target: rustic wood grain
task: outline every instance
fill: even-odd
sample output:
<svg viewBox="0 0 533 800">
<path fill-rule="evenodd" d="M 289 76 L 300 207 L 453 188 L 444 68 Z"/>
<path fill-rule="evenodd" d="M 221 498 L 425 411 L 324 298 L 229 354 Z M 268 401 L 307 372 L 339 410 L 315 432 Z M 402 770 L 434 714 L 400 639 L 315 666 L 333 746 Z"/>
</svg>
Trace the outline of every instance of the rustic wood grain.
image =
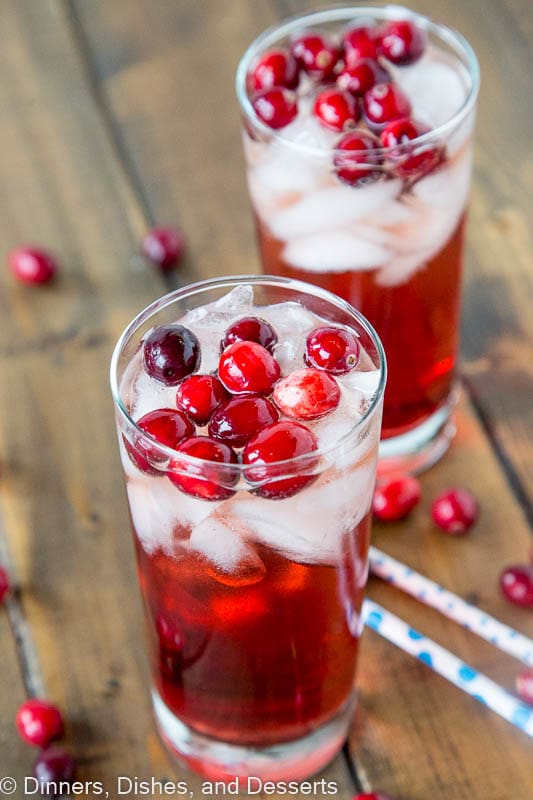
<svg viewBox="0 0 533 800">
<path fill-rule="evenodd" d="M 190 239 L 190 254 L 179 280 L 258 269 L 244 180 L 232 76 L 243 47 L 289 5 L 285 3 L 197 0 L 123 0 L 64 3 L 23 1 L 0 6 L 4 42 L 0 63 L 2 208 L 0 238 L 4 250 L 26 239 L 44 243 L 61 254 L 63 269 L 58 284 L 39 291 L 16 285 L 2 272 L 0 370 L 1 507 L 47 692 L 65 708 L 69 721 L 69 739 L 80 760 L 83 778 L 113 782 L 118 774 L 162 777 L 176 775 L 157 740 L 151 723 L 136 583 L 107 384 L 107 364 L 114 339 L 125 322 L 164 287 L 136 255 L 138 239 L 149 220 L 181 222 Z M 528 109 L 507 90 L 509 75 L 528 62 L 524 37 L 531 20 L 529 4 L 515 0 L 504 3 L 434 2 L 413 4 L 464 29 L 487 65 L 490 91 L 482 102 L 479 155 L 470 230 L 472 276 L 467 287 L 466 313 L 476 323 L 464 329 L 467 374 L 520 481 L 529 493 L 528 463 L 527 346 L 532 330 L 526 306 L 528 290 L 526 193 L 532 173 L 524 126 Z M 522 736 L 388 644 L 368 634 L 362 664 L 362 707 L 350 749 L 372 784 L 396 793 L 398 800 L 441 799 L 527 800 L 531 759 Z M 526 631 L 531 622 L 499 600 L 494 581 L 504 561 L 524 559 L 527 542 L 524 520 L 481 428 L 467 405 L 463 407 L 460 439 L 446 460 L 424 478 L 425 504 L 409 524 L 378 531 L 378 544 L 460 592 L 477 591 L 481 605 Z M 375 584 L 370 594 L 510 687 L 515 664 L 389 588 Z M 445 483 L 466 483 L 480 495 L 484 514 L 471 538 L 462 542 L 441 538 L 427 526 L 428 499 Z M 12 705 L 20 683 L 9 632 L 0 630 L 0 651 Z M 28 757 L 7 725 L 4 739 L 14 775 L 27 769 Z M 339 758 L 326 775 L 339 783 L 341 799 L 353 792 L 344 762 Z M 494 59 L 490 50 L 520 39 L 508 59 Z M 512 117 L 517 148 L 504 148 Z"/>
<path fill-rule="evenodd" d="M 9 622 L 6 602 L 6 607 L 0 609 L 0 724 L 0 779 L 9 775 L 21 785 L 25 776 L 31 774 L 31 766 L 35 755 L 14 733 L 14 720 L 19 705 L 26 699 L 25 691 L 13 637 Z"/>
</svg>

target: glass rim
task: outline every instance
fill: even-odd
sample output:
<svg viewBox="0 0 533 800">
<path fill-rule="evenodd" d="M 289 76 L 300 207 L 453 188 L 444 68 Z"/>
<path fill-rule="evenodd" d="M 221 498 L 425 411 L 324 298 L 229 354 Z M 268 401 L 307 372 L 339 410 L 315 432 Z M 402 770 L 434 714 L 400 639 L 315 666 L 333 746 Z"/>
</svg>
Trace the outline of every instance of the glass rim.
<svg viewBox="0 0 533 800">
<path fill-rule="evenodd" d="M 335 153 L 343 153 L 337 147 L 324 148 L 293 141 L 283 137 L 282 132 L 269 127 L 259 119 L 255 113 L 246 89 L 246 84 L 249 67 L 253 60 L 261 51 L 285 36 L 289 36 L 300 28 L 333 21 L 344 21 L 349 23 L 350 19 L 367 16 L 379 17 L 383 19 L 396 19 L 401 11 L 403 17 L 415 21 L 427 32 L 433 33 L 453 48 L 457 55 L 461 50 L 466 59 L 466 65 L 471 81 L 471 85 L 462 105 L 448 120 L 407 144 L 384 147 L 376 147 L 372 154 L 400 154 L 414 145 L 418 147 L 442 139 L 456 128 L 468 115 L 474 107 L 479 93 L 480 79 L 479 63 L 474 50 L 466 38 L 453 27 L 432 21 L 429 17 L 397 4 L 376 5 L 366 4 L 359 6 L 353 3 L 325 8 L 303 14 L 293 15 L 278 23 L 272 25 L 256 37 L 246 49 L 239 62 L 236 73 L 235 88 L 238 101 L 242 111 L 248 120 L 263 134 L 298 152 L 321 157 Z M 356 127 L 343 133 L 339 131 L 339 137 L 362 129 Z M 364 150 L 352 150 L 351 153 L 364 153 Z"/>
<path fill-rule="evenodd" d="M 141 310 L 125 328 L 115 344 L 110 363 L 110 385 L 114 404 L 122 420 L 141 437 L 150 441 L 150 446 L 167 458 L 179 458 L 180 466 L 185 463 L 197 468 L 203 464 L 221 471 L 242 474 L 247 470 L 258 469 L 274 473 L 281 467 L 297 466 L 316 463 L 317 458 L 331 453 L 351 439 L 357 430 L 373 416 L 384 393 L 387 375 L 387 364 L 384 349 L 380 338 L 371 323 L 354 307 L 333 293 L 303 281 L 271 275 L 254 275 L 250 274 L 214 277 L 195 282 L 174 290 L 157 299 Z M 139 327 L 156 313 L 166 308 L 177 300 L 183 300 L 211 287 L 232 288 L 243 284 L 287 287 L 322 299 L 350 315 L 372 340 L 379 358 L 379 382 L 367 410 L 342 436 L 331 443 L 305 454 L 263 465 L 223 463 L 191 456 L 161 443 L 141 428 L 127 410 L 121 398 L 118 371 L 120 357 L 125 347 Z"/>
</svg>

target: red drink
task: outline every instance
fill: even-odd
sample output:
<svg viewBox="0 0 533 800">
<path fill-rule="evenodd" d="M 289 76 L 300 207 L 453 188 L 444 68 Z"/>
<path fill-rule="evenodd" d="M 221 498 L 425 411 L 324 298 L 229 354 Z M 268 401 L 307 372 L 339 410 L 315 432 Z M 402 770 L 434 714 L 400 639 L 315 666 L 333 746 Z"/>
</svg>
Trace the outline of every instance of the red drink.
<svg viewBox="0 0 533 800">
<path fill-rule="evenodd" d="M 457 34 L 405 9 L 356 8 L 317 12 L 284 24 L 258 38 L 243 56 L 237 76 L 237 89 L 244 116 L 243 136 L 250 193 L 256 221 L 262 265 L 265 272 L 309 281 L 339 295 L 357 308 L 373 323 L 384 344 L 390 370 L 384 408 L 380 465 L 419 470 L 430 465 L 445 451 L 454 428 L 448 423 L 455 397 L 453 389 L 458 346 L 463 242 L 472 153 L 472 136 L 478 80 L 477 62 L 468 44 Z M 300 57 L 299 84 L 284 95 L 291 115 L 278 113 L 279 97 L 256 87 L 264 77 L 270 53 L 291 52 L 298 58 L 307 29 L 340 55 L 334 71 L 323 77 Z M 412 30 L 411 51 L 399 57 L 397 29 L 391 19 L 406 19 Z M 362 36 L 366 52 L 364 61 L 352 54 Z M 363 89 L 357 88 L 360 75 L 371 82 Z"/>
<path fill-rule="evenodd" d="M 120 443 L 146 617 L 153 681 L 153 698 L 158 725 L 166 744 L 195 770 L 216 779 L 249 775 L 276 780 L 299 779 L 311 774 L 329 761 L 342 745 L 354 706 L 354 684 L 370 536 L 370 512 L 376 469 L 384 378 L 382 353 L 370 327 L 340 300 L 306 284 L 274 278 L 250 278 L 245 285 L 236 278 L 207 282 L 162 299 L 133 322 L 117 346 L 113 369 Z M 208 413 L 199 413 L 198 379 L 203 375 L 214 376 L 226 386 Z M 180 363 L 168 361 L 169 343 L 176 332 L 186 344 L 187 378 Z M 227 331 L 265 336 L 269 350 L 247 340 L 233 342 Z M 256 411 L 261 418 L 256 434 L 248 429 Z M 193 445 L 208 449 L 201 458 L 191 456 Z M 244 373 L 240 374 L 237 354 L 246 351 Z M 241 379 L 253 382 L 252 391 L 241 391 Z M 274 371 L 271 383 L 265 382 L 264 365 Z M 344 350 L 326 350 L 330 342 L 346 345 Z M 183 398 L 197 422 L 181 411 Z M 263 384 L 262 395 L 255 394 L 258 374 Z"/>
</svg>

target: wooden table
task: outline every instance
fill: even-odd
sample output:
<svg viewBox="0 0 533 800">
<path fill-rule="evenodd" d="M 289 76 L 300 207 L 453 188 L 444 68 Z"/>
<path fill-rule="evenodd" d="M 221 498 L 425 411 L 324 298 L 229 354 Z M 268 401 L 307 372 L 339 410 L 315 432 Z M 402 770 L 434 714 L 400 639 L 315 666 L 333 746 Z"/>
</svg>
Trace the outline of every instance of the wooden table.
<svg viewBox="0 0 533 800">
<path fill-rule="evenodd" d="M 136 581 L 107 380 L 108 361 L 116 337 L 133 314 L 168 287 L 137 255 L 140 236 L 154 222 L 179 222 L 191 241 L 188 258 L 176 277 L 180 283 L 210 275 L 257 271 L 258 264 L 245 186 L 233 76 L 240 53 L 256 33 L 282 17 L 309 7 L 299 0 L 19 0 L 0 4 L 2 43 L 0 60 L 1 252 L 23 242 L 38 242 L 58 252 L 62 265 L 60 280 L 44 289 L 25 288 L 1 270 L 0 411 L 1 556 L 16 580 L 17 591 L 0 617 L 0 772 L 20 780 L 30 772 L 33 753 L 18 740 L 12 718 L 25 696 L 43 693 L 58 702 L 68 716 L 68 744 L 79 759 L 81 777 L 114 786 L 116 775 L 180 777 L 160 746 L 151 720 Z M 512 607 L 501 598 L 496 581 L 504 564 L 527 560 L 533 484 L 531 197 L 533 180 L 531 95 L 533 8 L 529 0 L 417 0 L 410 5 L 463 30 L 480 56 L 483 77 L 469 231 L 468 267 L 464 308 L 463 366 L 464 388 L 457 439 L 444 461 L 423 477 L 424 501 L 409 521 L 374 531 L 377 544 L 527 634 L 533 635 L 533 613 Z M 531 740 L 371 632 L 365 634 L 360 675 L 360 709 L 346 750 L 327 771 L 341 798 L 350 798 L 357 788 L 378 788 L 402 800 L 529 800 L 533 795 L 533 752 Z M 518 663 L 385 584 L 370 584 L 370 595 L 511 689 Z M 428 508 L 433 495 L 451 483 L 467 486 L 479 496 L 483 513 L 473 533 L 461 541 L 441 536 L 429 523 Z M 199 796 L 199 780 L 187 775 L 192 790 Z"/>
</svg>

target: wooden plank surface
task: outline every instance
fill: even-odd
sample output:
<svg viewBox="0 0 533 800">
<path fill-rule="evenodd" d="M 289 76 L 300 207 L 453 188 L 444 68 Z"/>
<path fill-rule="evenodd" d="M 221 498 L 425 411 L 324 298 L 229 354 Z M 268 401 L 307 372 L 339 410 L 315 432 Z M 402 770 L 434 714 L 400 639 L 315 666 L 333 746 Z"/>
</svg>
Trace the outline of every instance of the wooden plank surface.
<svg viewBox="0 0 533 800">
<path fill-rule="evenodd" d="M 233 74 L 240 53 L 253 36 L 295 4 L 234 0 L 218 5 L 209 0 L 151 0 L 148 18 L 146 1 L 22 2 L 1 5 L 0 18 L 5 39 L 0 67 L 0 99 L 8 112 L 0 119 L 1 185 L 17 189 L 3 193 L 0 238 L 4 248 L 33 239 L 59 251 L 64 269 L 57 285 L 38 292 L 16 285 L 3 273 L 0 309 L 4 325 L 0 358 L 0 444 L 3 464 L 0 503 L 47 692 L 67 710 L 71 746 L 79 756 L 84 778 L 112 782 L 118 774 L 149 776 L 177 775 L 158 743 L 151 723 L 132 548 L 126 534 L 126 517 L 107 382 L 107 364 L 114 339 L 129 317 L 163 290 L 163 283 L 135 257 L 138 240 L 148 220 L 181 222 L 190 240 L 190 254 L 178 280 L 258 269 L 240 151 L 238 111 L 233 97 Z M 530 755 L 523 737 L 388 644 L 368 634 L 362 663 L 361 712 L 350 745 L 362 778 L 403 798 L 529 800 Z M 526 308 L 528 235 L 525 196 L 532 170 L 520 169 L 527 150 L 503 148 L 509 104 L 521 105 L 505 88 L 508 75 L 527 58 L 522 43 L 509 59 L 487 67 L 501 110 L 496 122 L 490 93 L 482 103 L 480 143 L 470 231 L 471 279 L 467 287 L 465 336 L 466 372 L 517 475 L 530 497 L 526 345 L 531 335 Z M 460 439 L 444 462 L 424 477 L 425 503 L 409 524 L 377 531 L 379 545 L 462 593 L 476 592 L 481 605 L 526 631 L 532 621 L 499 600 L 495 578 L 505 561 L 526 558 L 526 520 L 468 403 L 463 404 Z M 417 5 L 465 30 L 485 62 L 501 37 L 513 39 L 522 20 L 531 21 L 527 4 L 514 0 L 504 4 L 435 0 Z M 370 594 L 510 687 L 515 664 L 416 604 L 377 583 Z M 447 540 L 428 528 L 427 507 L 431 494 L 452 481 L 469 485 L 480 497 L 484 513 L 472 537 L 462 542 Z M 17 697 L 17 674 L 10 632 L 0 630 L 1 657 L 9 660 L 10 705 Z M 9 726 L 4 734 L 15 770 L 24 770 L 29 760 Z M 327 777 L 339 781 L 341 799 L 354 793 L 345 763 L 339 757 Z M 500 265 L 509 238 L 513 243 L 514 264 Z M 517 131 L 524 131 L 525 103 L 514 116 Z M 512 391 L 503 391 L 512 369 Z M 480 14 L 482 4 L 496 15 Z"/>
</svg>

